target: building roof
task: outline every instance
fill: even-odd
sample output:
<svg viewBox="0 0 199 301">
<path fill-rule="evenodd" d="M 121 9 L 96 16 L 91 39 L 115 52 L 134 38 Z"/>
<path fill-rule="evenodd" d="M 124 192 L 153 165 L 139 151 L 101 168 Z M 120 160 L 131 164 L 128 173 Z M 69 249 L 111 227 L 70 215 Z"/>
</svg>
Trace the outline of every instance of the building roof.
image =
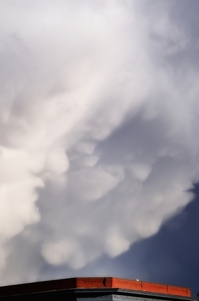
<svg viewBox="0 0 199 301">
<path fill-rule="evenodd" d="M 91 290 L 95 289 L 99 290 L 116 289 L 133 291 L 137 292 L 150 293 L 161 295 L 178 296 L 183 298 L 179 299 L 186 299 L 191 297 L 191 292 L 189 288 L 147 282 L 142 281 L 138 280 L 133 280 L 117 278 L 109 277 L 80 277 L 76 278 L 72 278 L 40 282 L 15 285 L 0 287 L 0 298 L 7 296 L 7 297 L 12 296 L 26 295 L 56 292 L 61 292 L 74 289 L 82 291 L 84 289 Z"/>
</svg>

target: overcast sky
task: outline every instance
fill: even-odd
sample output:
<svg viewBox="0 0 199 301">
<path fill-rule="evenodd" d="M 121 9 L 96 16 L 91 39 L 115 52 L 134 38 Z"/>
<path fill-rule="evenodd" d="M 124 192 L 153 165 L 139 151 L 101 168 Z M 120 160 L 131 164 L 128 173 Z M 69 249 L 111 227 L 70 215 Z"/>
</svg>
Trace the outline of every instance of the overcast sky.
<svg viewBox="0 0 199 301">
<path fill-rule="evenodd" d="M 199 239 L 198 235 L 199 189 L 197 185 L 199 181 L 199 83 L 199 22 L 198 18 L 199 0 L 72 0 L 0 0 L 0 281 L 1 285 L 75 276 L 116 276 L 191 287 L 195 294 L 199 288 Z"/>
</svg>

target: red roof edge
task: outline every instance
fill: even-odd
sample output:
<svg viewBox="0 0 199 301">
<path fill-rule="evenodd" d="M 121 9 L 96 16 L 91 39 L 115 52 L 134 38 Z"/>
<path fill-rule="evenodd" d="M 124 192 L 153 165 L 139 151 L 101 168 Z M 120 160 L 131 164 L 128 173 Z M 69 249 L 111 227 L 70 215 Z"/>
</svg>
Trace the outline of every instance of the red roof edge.
<svg viewBox="0 0 199 301">
<path fill-rule="evenodd" d="M 22 284 L 0 287 L 0 296 L 6 296 L 27 294 L 36 293 L 55 291 L 70 289 L 79 289 L 90 288 L 88 289 L 97 288 L 113 288 L 124 289 L 154 293 L 187 297 L 191 297 L 191 291 L 189 288 L 153 283 L 136 280 L 132 280 L 120 278 L 108 277 L 79 277 L 77 278 L 72 278 L 57 280 L 46 281 L 33 283 Z"/>
</svg>

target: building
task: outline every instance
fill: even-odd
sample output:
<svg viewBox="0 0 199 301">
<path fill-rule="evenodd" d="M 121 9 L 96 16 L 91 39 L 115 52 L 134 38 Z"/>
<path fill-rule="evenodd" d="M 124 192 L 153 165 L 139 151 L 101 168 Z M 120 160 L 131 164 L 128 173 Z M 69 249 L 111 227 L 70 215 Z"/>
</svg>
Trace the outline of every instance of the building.
<svg viewBox="0 0 199 301">
<path fill-rule="evenodd" d="M 0 287 L 0 301 L 23 300 L 44 300 L 44 298 L 53 300 L 86 301 L 160 301 L 191 301 L 196 300 L 191 297 L 191 290 L 188 288 L 145 282 L 138 280 L 132 280 L 108 277 L 96 277 L 88 278 L 82 277 L 80 278 L 73 278 L 49 281 L 15 285 Z"/>
</svg>

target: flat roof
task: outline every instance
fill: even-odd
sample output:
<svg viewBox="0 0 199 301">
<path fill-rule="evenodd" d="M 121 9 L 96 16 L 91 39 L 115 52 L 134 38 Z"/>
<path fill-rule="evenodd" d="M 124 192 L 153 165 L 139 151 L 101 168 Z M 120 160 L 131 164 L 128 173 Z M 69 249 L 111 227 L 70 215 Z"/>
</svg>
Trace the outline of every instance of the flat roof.
<svg viewBox="0 0 199 301">
<path fill-rule="evenodd" d="M 71 289 L 108 289 L 113 288 L 130 290 L 135 291 L 147 292 L 168 295 L 187 297 L 191 297 L 191 290 L 186 287 L 182 287 L 146 282 L 138 280 L 132 280 L 120 278 L 108 277 L 78 277 L 76 278 L 71 278 L 38 282 L 6 286 L 0 287 L 0 297 L 7 296 L 20 295 L 38 293 L 44 293 L 54 291 L 61 291 Z"/>
</svg>

